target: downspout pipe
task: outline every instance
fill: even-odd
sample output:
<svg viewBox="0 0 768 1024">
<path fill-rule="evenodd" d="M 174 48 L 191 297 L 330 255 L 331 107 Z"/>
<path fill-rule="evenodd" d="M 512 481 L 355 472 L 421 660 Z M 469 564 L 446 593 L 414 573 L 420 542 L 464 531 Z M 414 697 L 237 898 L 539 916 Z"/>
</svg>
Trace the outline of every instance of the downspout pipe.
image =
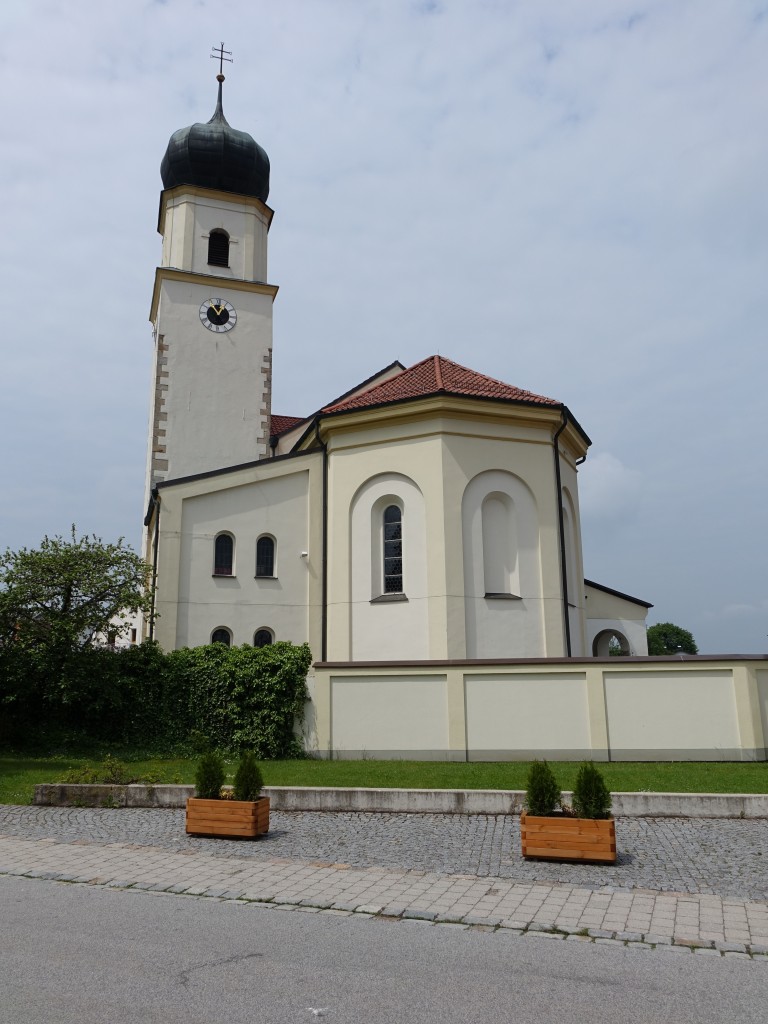
<svg viewBox="0 0 768 1024">
<path fill-rule="evenodd" d="M 328 618 L 327 614 L 328 572 L 328 456 L 327 444 L 321 438 L 319 430 L 319 417 L 317 417 L 314 424 L 316 440 L 323 453 L 322 511 L 322 598 L 321 621 L 321 659 L 324 663 L 327 659 L 327 648 Z"/>
<path fill-rule="evenodd" d="M 152 578 L 152 593 L 150 613 L 149 636 L 150 641 L 154 639 L 155 623 L 155 610 L 157 575 L 157 570 L 159 554 L 159 543 L 160 521 L 161 502 L 159 493 L 156 489 L 152 494 L 152 500 L 155 511 L 155 527 L 153 541 Z"/>
<path fill-rule="evenodd" d="M 566 645 L 566 656 L 571 657 L 572 653 L 568 593 L 568 584 L 564 518 L 563 511 L 561 474 L 558 440 L 568 423 L 568 412 L 564 406 L 561 412 L 562 422 L 555 434 L 553 440 L 553 447 L 559 532 L 560 559 L 564 630 Z"/>
</svg>

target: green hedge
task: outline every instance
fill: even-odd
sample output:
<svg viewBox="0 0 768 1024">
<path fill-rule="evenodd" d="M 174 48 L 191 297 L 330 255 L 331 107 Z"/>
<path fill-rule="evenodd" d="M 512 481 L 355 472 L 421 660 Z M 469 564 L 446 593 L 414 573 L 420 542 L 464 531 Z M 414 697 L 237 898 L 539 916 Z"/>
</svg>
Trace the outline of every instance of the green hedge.
<svg viewBox="0 0 768 1024">
<path fill-rule="evenodd" d="M 260 759 L 296 756 L 302 751 L 294 733 L 294 724 L 302 719 L 307 696 L 305 681 L 311 658 L 309 647 L 280 642 L 261 648 L 231 648 L 218 644 L 163 653 L 155 643 L 149 642 L 120 651 L 92 648 L 71 655 L 54 673 L 46 663 L 45 652 L 10 645 L 0 649 L 0 742 L 24 748 L 49 742 L 75 743 L 84 739 L 160 750 L 204 743 L 222 750 L 252 749 Z"/>
</svg>

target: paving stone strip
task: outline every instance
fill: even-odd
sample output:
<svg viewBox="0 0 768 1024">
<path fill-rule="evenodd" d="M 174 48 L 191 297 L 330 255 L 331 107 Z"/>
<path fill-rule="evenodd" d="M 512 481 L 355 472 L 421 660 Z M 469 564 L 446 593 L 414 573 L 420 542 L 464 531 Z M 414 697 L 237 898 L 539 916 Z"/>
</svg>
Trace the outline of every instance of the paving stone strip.
<svg viewBox="0 0 768 1024">
<path fill-rule="evenodd" d="M 258 860 L 241 856 L 219 857 L 206 852 L 174 851 L 124 842 L 93 844 L 44 837 L 37 839 L 0 836 L 0 874 L 235 901 L 297 912 L 361 914 L 376 920 L 394 918 L 430 926 L 475 927 L 535 939 L 583 941 L 630 949 L 745 958 L 768 967 L 768 903 L 701 894 L 587 889 L 556 883 L 515 881 L 501 877 L 452 875 L 402 868 L 352 867 L 348 864 L 281 858 Z"/>
<path fill-rule="evenodd" d="M 616 865 L 565 864 L 521 859 L 519 821 L 515 815 L 408 814 L 349 812 L 272 812 L 269 836 L 248 844 L 185 836 L 183 809 L 127 809 L 0 805 L 0 835 L 95 844 L 132 843 L 161 850 L 208 853 L 223 859 L 233 856 L 259 862 L 277 857 L 310 861 L 344 862 L 357 867 L 388 867 L 414 869 L 446 875 L 462 874 L 527 882 L 562 883 L 584 889 L 644 889 L 761 900 L 768 896 L 768 819 L 726 819 L 616 818 L 618 861 Z"/>
</svg>

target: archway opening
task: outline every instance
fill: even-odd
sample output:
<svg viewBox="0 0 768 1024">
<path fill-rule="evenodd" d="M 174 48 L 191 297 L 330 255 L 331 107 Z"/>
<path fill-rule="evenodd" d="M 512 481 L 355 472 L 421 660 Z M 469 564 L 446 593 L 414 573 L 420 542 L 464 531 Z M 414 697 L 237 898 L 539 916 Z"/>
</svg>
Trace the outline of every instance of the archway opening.
<svg viewBox="0 0 768 1024">
<path fill-rule="evenodd" d="M 592 657 L 621 657 L 630 656 L 632 652 L 627 638 L 624 634 L 617 630 L 606 629 L 597 634 L 593 640 L 592 649 Z"/>
</svg>

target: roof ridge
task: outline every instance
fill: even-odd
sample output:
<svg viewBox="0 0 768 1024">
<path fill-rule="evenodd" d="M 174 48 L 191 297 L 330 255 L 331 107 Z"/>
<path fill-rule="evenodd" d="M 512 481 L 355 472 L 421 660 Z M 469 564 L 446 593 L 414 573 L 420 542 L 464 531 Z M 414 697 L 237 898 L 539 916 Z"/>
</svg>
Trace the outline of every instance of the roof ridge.
<svg viewBox="0 0 768 1024">
<path fill-rule="evenodd" d="M 441 364 L 440 366 L 441 359 L 440 355 L 435 355 L 433 358 L 437 385 L 440 391 L 444 390 L 443 379 L 442 381 Z"/>
</svg>

